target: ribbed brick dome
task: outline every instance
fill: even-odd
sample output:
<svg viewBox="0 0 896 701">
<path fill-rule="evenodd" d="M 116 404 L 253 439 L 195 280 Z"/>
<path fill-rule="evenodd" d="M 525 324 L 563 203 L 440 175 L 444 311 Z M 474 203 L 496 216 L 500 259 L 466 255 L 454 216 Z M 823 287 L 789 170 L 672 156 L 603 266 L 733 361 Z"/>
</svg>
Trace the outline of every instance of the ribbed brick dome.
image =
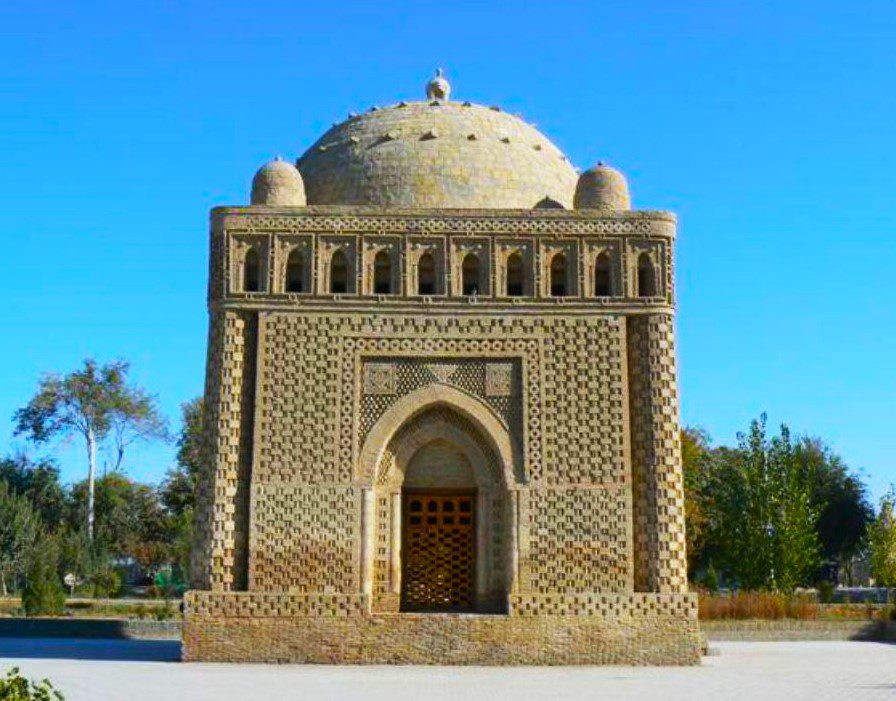
<svg viewBox="0 0 896 701">
<path fill-rule="evenodd" d="M 429 102 L 411 102 L 373 110 L 334 126 L 296 161 L 303 178 L 308 205 L 372 205 L 431 208 L 533 208 L 546 197 L 570 209 L 578 176 L 562 152 L 537 130 L 516 117 L 496 109 L 472 104 L 436 100 Z"/>
</svg>

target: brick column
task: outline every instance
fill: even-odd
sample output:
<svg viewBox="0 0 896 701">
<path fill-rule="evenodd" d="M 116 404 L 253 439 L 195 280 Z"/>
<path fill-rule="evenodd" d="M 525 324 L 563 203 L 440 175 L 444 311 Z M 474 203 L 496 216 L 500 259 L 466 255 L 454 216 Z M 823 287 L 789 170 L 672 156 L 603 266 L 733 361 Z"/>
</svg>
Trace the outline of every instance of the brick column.
<svg viewBox="0 0 896 701">
<path fill-rule="evenodd" d="M 193 588 L 226 591 L 245 589 L 247 581 L 248 507 L 252 453 L 257 317 L 251 313 L 228 311 L 213 311 L 210 320 L 205 399 L 205 424 L 207 464 L 200 477 L 197 493 L 196 536 L 191 565 Z"/>
<path fill-rule="evenodd" d="M 634 579 L 635 591 L 670 592 L 683 592 L 687 590 L 687 573 L 685 541 L 683 476 L 681 466 L 677 386 L 673 318 L 670 313 L 628 317 L 628 350 L 630 393 L 630 423 L 632 458 Z"/>
</svg>

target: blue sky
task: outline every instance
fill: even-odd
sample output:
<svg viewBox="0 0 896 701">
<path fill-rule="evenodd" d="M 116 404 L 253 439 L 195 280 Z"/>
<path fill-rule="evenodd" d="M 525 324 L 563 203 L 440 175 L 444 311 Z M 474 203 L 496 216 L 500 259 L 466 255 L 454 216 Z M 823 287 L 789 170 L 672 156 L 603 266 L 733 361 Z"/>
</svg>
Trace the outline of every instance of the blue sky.
<svg viewBox="0 0 896 701">
<path fill-rule="evenodd" d="M 0 192 L 0 235 L 7 256 L 0 288 L 5 305 L 0 361 L 0 449 L 25 447 L 11 436 L 11 414 L 28 399 L 42 370 L 69 371 L 86 356 L 130 359 L 136 379 L 158 395 L 163 410 L 176 422 L 179 404 L 202 391 L 206 326 L 207 211 L 212 205 L 245 203 L 252 172 L 274 154 L 294 159 L 335 120 L 373 105 L 418 98 L 435 66 L 444 66 L 457 98 L 501 106 L 534 122 L 582 168 L 604 159 L 627 173 L 637 207 L 675 210 L 681 219 L 678 258 L 679 347 L 683 420 L 728 443 L 761 411 L 798 432 L 822 436 L 854 468 L 864 470 L 875 496 L 896 479 L 896 288 L 892 267 L 896 261 L 896 58 L 896 7 L 890 2 L 541 2 L 273 3 L 100 3 L 6 2 L 0 9 Z M 159 479 L 172 461 L 173 449 L 158 447 L 132 453 L 128 471 L 141 479 Z M 65 479 L 81 478 L 84 469 L 78 445 L 60 450 Z"/>
</svg>

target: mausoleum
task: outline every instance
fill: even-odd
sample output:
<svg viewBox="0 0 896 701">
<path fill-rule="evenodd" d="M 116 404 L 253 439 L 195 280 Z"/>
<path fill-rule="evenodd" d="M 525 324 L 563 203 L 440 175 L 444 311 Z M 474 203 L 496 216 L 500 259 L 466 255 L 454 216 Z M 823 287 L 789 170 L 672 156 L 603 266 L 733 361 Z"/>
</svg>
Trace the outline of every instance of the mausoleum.
<svg viewBox="0 0 896 701">
<path fill-rule="evenodd" d="M 439 73 L 426 87 L 426 99 L 376 107 L 336 124 L 293 163 L 277 159 L 260 168 L 253 181 L 250 206 L 217 207 L 211 212 L 206 399 L 207 463 L 199 484 L 192 589 L 185 598 L 184 657 L 188 660 L 295 662 L 489 664 L 692 664 L 700 659 L 696 602 L 687 585 L 674 332 L 673 246 L 677 221 L 668 211 L 632 211 L 625 176 L 603 163 L 579 175 L 564 154 L 532 125 L 499 109 L 451 99 L 449 82 Z"/>
</svg>

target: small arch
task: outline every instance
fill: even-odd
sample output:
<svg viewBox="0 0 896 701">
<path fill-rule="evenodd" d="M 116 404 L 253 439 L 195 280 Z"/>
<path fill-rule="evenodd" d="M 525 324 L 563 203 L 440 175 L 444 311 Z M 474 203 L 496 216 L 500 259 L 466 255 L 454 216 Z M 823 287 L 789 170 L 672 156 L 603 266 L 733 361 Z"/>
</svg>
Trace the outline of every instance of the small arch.
<svg viewBox="0 0 896 701">
<path fill-rule="evenodd" d="M 305 292 L 304 285 L 304 257 L 300 248 L 294 248 L 289 254 L 286 265 L 284 285 L 285 292 L 300 293 Z"/>
<path fill-rule="evenodd" d="M 524 296 L 524 277 L 523 258 L 520 252 L 516 251 L 507 258 L 506 267 L 506 296 Z"/>
<path fill-rule="evenodd" d="M 246 251 L 243 262 L 243 292 L 256 292 L 261 290 L 261 267 L 259 254 L 256 248 L 252 247 Z"/>
<path fill-rule="evenodd" d="M 480 295 L 480 289 L 479 258 L 473 253 L 468 253 L 464 258 L 462 264 L 462 295 Z"/>
<path fill-rule="evenodd" d="M 392 294 L 392 268 L 391 259 L 388 252 L 384 250 L 380 250 L 375 256 L 373 265 L 374 269 L 373 290 L 374 294 Z"/>
<path fill-rule="evenodd" d="M 648 253 L 642 253 L 638 258 L 637 281 L 637 297 L 652 297 L 657 295 L 656 275 L 654 265 Z"/>
<path fill-rule="evenodd" d="M 607 297 L 612 296 L 613 292 L 612 286 L 611 263 L 610 255 L 607 251 L 603 251 L 596 257 L 594 268 L 594 296 L 601 297 Z"/>
<path fill-rule="evenodd" d="M 554 297 L 560 297 L 567 296 L 568 292 L 567 277 L 567 261 L 564 253 L 560 252 L 555 254 L 551 260 L 550 269 L 550 294 Z"/>
<path fill-rule="evenodd" d="M 417 291 L 418 295 L 431 295 L 436 293 L 436 278 L 435 259 L 431 253 L 425 252 L 419 259 L 417 267 Z"/>
<path fill-rule="evenodd" d="M 344 293 L 348 292 L 348 261 L 343 249 L 339 249 L 333 253 L 330 263 L 330 293 Z"/>
</svg>

